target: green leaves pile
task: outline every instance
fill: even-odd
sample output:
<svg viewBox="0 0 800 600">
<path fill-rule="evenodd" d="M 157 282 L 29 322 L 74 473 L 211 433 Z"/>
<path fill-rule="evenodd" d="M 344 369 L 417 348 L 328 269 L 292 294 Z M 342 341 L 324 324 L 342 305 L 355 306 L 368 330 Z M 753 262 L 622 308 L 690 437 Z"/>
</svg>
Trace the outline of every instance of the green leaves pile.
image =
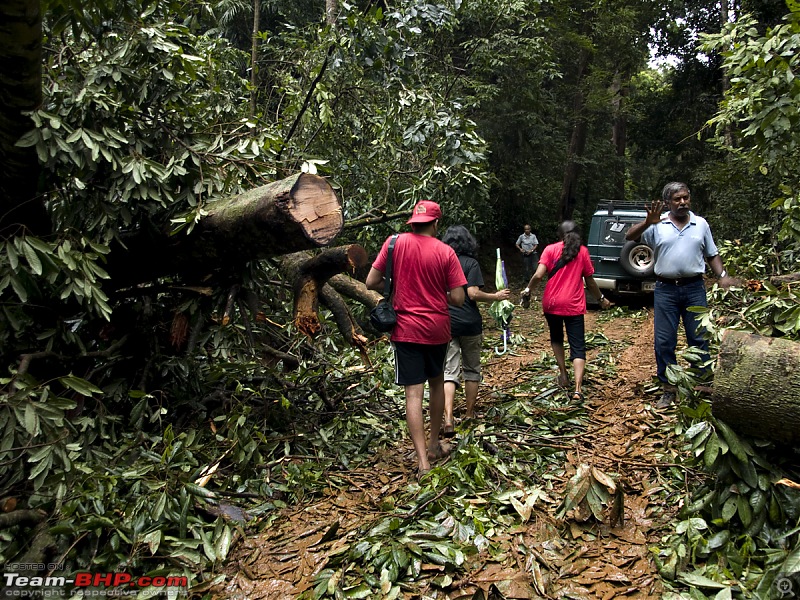
<svg viewBox="0 0 800 600">
<path fill-rule="evenodd" d="M 779 597 L 781 585 L 797 574 L 800 554 L 800 493 L 790 485 L 798 479 L 796 467 L 784 450 L 769 442 L 737 434 L 725 423 L 712 417 L 710 404 L 694 390 L 698 382 L 689 371 L 673 372 L 682 394 L 689 399 L 691 406 L 683 409 L 684 434 L 689 463 L 707 475 L 707 479 L 693 488 L 680 512 L 681 521 L 659 547 L 653 549 L 658 570 L 666 580 L 689 587 L 691 598 L 758 598 Z M 713 308 L 700 313 L 701 320 L 714 338 L 720 333 L 717 323 L 753 330 L 764 335 L 781 335 L 800 340 L 796 292 L 792 286 L 776 287 L 766 281 L 765 273 L 776 267 L 791 270 L 795 258 L 791 252 L 778 253 L 759 246 L 726 244 L 721 248 L 728 266 L 752 276 L 752 287 L 727 290 L 713 288 L 710 303 Z"/>
</svg>

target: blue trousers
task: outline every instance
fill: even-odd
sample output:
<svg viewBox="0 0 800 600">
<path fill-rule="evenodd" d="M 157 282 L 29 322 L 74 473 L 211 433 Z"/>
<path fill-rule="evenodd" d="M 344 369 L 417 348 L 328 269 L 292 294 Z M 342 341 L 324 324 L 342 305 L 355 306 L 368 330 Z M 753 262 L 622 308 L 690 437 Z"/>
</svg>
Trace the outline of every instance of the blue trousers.
<svg viewBox="0 0 800 600">
<path fill-rule="evenodd" d="M 708 341 L 703 338 L 703 330 L 698 326 L 697 315 L 687 310 L 693 306 L 707 307 L 707 300 L 704 282 L 700 280 L 686 285 L 676 285 L 657 281 L 654 296 L 654 345 L 657 364 L 657 376 L 662 382 L 667 383 L 666 370 L 668 365 L 677 363 L 676 350 L 679 321 L 683 321 L 688 345 L 703 350 L 705 361 L 708 356 Z"/>
<path fill-rule="evenodd" d="M 528 281 L 532 276 L 535 272 L 538 266 L 539 256 L 538 252 L 535 252 L 529 255 L 523 255 L 523 264 L 526 281 L 525 279 L 526 286 Z"/>
</svg>

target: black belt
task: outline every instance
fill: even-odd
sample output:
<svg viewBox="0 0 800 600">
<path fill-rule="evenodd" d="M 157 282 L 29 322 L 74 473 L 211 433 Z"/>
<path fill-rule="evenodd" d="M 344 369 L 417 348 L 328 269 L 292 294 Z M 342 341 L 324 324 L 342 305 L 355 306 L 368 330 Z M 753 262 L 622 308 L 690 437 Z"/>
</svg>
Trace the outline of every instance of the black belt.
<svg viewBox="0 0 800 600">
<path fill-rule="evenodd" d="M 670 278 L 660 276 L 656 276 L 657 281 L 664 283 L 673 285 L 678 286 L 685 285 L 699 281 L 703 280 L 703 275 L 699 274 L 697 275 L 688 277 Z"/>
</svg>

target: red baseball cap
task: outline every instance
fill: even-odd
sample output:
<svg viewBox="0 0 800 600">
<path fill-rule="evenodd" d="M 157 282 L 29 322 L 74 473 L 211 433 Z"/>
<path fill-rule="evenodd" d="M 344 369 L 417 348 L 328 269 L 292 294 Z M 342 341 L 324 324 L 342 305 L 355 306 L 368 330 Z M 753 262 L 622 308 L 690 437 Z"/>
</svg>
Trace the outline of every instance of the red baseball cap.
<svg viewBox="0 0 800 600">
<path fill-rule="evenodd" d="M 441 219 L 442 213 L 438 204 L 432 201 L 424 200 L 417 203 L 413 210 L 411 218 L 407 222 L 407 224 L 416 223 L 425 223 L 433 221 L 437 219 Z"/>
</svg>

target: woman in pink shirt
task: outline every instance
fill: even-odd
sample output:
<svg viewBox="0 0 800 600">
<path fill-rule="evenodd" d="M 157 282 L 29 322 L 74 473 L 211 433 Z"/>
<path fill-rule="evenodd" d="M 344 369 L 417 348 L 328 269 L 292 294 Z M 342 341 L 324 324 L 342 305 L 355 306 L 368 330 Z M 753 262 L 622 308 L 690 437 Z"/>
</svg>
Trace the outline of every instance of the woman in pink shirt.
<svg viewBox="0 0 800 600">
<path fill-rule="evenodd" d="M 565 221 L 558 228 L 558 242 L 547 246 L 543 251 L 536 271 L 521 294 L 525 297 L 548 274 L 542 301 L 544 315 L 549 327 L 551 345 L 559 368 L 558 385 L 566 389 L 570 384 L 566 366 L 564 344 L 564 333 L 565 329 L 570 348 L 570 358 L 573 364 L 576 385 L 571 399 L 579 401 L 583 400 L 582 385 L 586 359 L 584 320 L 586 305 L 584 286 L 595 296 L 599 298 L 601 308 L 607 308 L 612 305 L 602 294 L 592 276 L 594 272 L 587 247 L 583 246 L 576 224 L 572 221 Z"/>
</svg>

